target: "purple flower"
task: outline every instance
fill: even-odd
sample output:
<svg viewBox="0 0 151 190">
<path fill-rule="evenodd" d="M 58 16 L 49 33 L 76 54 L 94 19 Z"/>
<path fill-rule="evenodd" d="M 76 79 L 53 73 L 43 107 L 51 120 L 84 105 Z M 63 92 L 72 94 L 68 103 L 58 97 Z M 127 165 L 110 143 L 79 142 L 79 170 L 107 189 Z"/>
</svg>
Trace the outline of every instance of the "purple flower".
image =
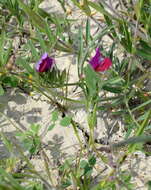
<svg viewBox="0 0 151 190">
<path fill-rule="evenodd" d="M 96 54 L 90 59 L 89 63 L 96 72 L 102 72 L 109 69 L 112 65 L 112 63 L 111 59 L 107 57 L 103 57 L 98 47 L 96 50 Z"/>
<path fill-rule="evenodd" d="M 48 56 L 48 53 L 44 53 L 41 58 L 37 63 L 35 66 L 37 72 L 45 72 L 49 70 L 52 70 L 53 66 L 54 66 L 55 60 L 52 58 Z"/>
</svg>

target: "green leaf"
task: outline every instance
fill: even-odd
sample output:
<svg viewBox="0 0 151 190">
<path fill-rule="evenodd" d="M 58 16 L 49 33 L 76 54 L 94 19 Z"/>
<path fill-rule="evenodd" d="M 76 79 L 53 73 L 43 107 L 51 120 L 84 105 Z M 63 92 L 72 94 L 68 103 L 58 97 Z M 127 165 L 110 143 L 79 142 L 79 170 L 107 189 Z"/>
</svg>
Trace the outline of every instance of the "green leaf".
<svg viewBox="0 0 151 190">
<path fill-rule="evenodd" d="M 52 116 L 51 120 L 54 122 L 58 120 L 59 112 L 58 111 L 54 111 L 52 112 Z"/>
<path fill-rule="evenodd" d="M 18 78 L 17 78 L 14 76 L 5 76 L 7 77 L 3 77 L 5 78 L 1 81 L 8 86 L 12 87 L 16 87 L 18 84 L 18 80 L 19 82 Z"/>
<path fill-rule="evenodd" d="M 4 57 L 4 64 L 7 64 L 8 61 L 12 50 L 12 42 L 10 42 L 9 46 L 6 51 Z"/>
<path fill-rule="evenodd" d="M 142 143 L 151 142 L 151 136 L 146 136 L 144 135 L 140 136 L 132 137 L 126 140 L 116 143 L 110 146 L 113 148 L 116 148 L 128 145 L 129 144 L 133 144 L 131 145 L 138 143 Z"/>
<path fill-rule="evenodd" d="M 84 4 L 82 6 L 76 1 L 78 0 L 71 0 L 78 8 L 82 10 L 89 16 L 90 16 L 91 12 L 91 10 L 90 10 L 88 1 L 86 0 L 83 1 Z"/>
<path fill-rule="evenodd" d="M 92 66 L 88 65 L 84 68 L 85 75 L 85 79 L 87 87 L 89 92 L 88 93 L 90 97 L 94 97 L 92 96 L 96 95 L 97 91 L 97 84 L 99 81 L 99 79 L 96 73 L 91 67 Z"/>
<path fill-rule="evenodd" d="M 65 25 L 65 24 L 62 19 L 58 18 L 57 16 L 53 16 L 52 19 L 52 20 L 56 27 L 56 32 L 59 37 L 63 37 L 63 29 L 64 31 L 63 25 Z"/>
<path fill-rule="evenodd" d="M 99 2 L 99 4 L 91 1 L 89 1 L 88 4 L 94 9 L 102 14 L 107 16 L 111 18 L 112 20 L 115 19 L 110 13 L 109 14 Z"/>
<path fill-rule="evenodd" d="M 19 57 L 16 61 L 16 64 L 22 66 L 22 68 L 26 69 L 26 71 L 32 74 L 34 74 L 34 70 L 33 69 L 30 65 L 30 64 L 26 62 L 27 61 Z"/>
<path fill-rule="evenodd" d="M 123 21 L 124 20 L 120 21 L 119 22 L 119 32 L 122 36 L 122 38 L 120 40 L 121 43 L 126 50 L 127 51 L 130 53 L 132 53 L 132 35 L 130 31 L 129 30 L 128 24 L 127 24 L 125 20 Z"/>
<path fill-rule="evenodd" d="M 150 179 L 147 183 L 148 187 L 148 190 L 151 190 L 151 181 Z"/>
<path fill-rule="evenodd" d="M 84 175 L 87 175 L 85 176 L 90 177 L 92 173 L 93 169 L 91 166 L 87 165 L 84 170 Z"/>
<path fill-rule="evenodd" d="M 145 49 L 136 49 L 136 55 L 148 60 L 151 60 L 151 56 L 150 52 L 149 52 Z"/>
<path fill-rule="evenodd" d="M 137 130 L 136 134 L 137 136 L 142 134 L 144 130 L 147 126 L 150 120 L 151 116 L 151 110 L 149 110 L 145 116 L 146 116 L 144 120 L 140 126 L 141 127 Z"/>
<path fill-rule="evenodd" d="M 105 15 L 104 14 L 105 22 L 106 22 L 108 26 L 112 26 L 113 24 L 113 18 L 112 20 L 109 16 Z M 111 31 L 115 39 L 116 37 L 117 39 L 117 35 L 116 30 L 112 29 Z M 113 41 L 113 43 L 114 43 L 114 42 Z"/>
<path fill-rule="evenodd" d="M 0 56 L 0 65 L 3 65 L 4 63 L 4 56 L 5 50 L 4 50 L 5 36 L 5 32 L 3 31 L 1 32 L 0 41 L 0 53 L 1 51 Z"/>
<path fill-rule="evenodd" d="M 9 182 L 9 188 L 3 188 L 2 186 L 2 189 L 9 189 L 20 190 L 24 190 L 26 189 L 22 187 L 14 177 L 13 179 L 13 176 L 5 171 L 4 169 L 0 167 L 0 175 L 3 176 L 4 176 L 5 180 Z M 1 184 L 2 185 L 3 185 L 2 181 Z"/>
<path fill-rule="evenodd" d="M 107 81 L 108 84 L 117 84 L 115 83 L 121 84 L 121 82 L 125 82 L 124 79 L 118 76 L 119 77 L 115 77 L 108 80 Z M 105 83 L 106 83 L 106 82 L 105 81 Z"/>
<path fill-rule="evenodd" d="M 4 90 L 1 84 L 0 86 L 0 96 L 4 95 Z"/>
<path fill-rule="evenodd" d="M 21 0 L 17 0 L 19 3 L 21 7 L 24 11 L 29 17 L 31 21 L 32 21 L 34 25 L 38 27 L 41 31 L 45 32 L 45 30 L 46 24 L 44 19 L 39 15 L 29 8 L 28 5 L 27 5 Z"/>
<path fill-rule="evenodd" d="M 60 126 L 61 125 L 65 127 L 65 126 L 69 126 L 71 123 L 71 117 L 69 116 L 64 117 L 60 122 Z"/>
<path fill-rule="evenodd" d="M 6 134 L 0 133 L 0 137 L 2 137 L 2 140 L 4 144 L 10 153 L 13 151 L 13 145 L 11 140 L 7 138 L 8 137 L 4 135 Z"/>
<path fill-rule="evenodd" d="M 80 168 L 85 168 L 88 164 L 89 163 L 85 160 L 82 160 L 80 163 Z"/>
<path fill-rule="evenodd" d="M 60 84 L 64 84 L 65 82 L 66 79 L 67 81 L 67 73 L 65 68 L 60 74 L 59 81 Z"/>
<path fill-rule="evenodd" d="M 140 40 L 139 46 L 141 47 L 149 53 L 150 53 L 151 47 L 149 44 L 149 43 L 146 42 L 142 40 Z"/>
<path fill-rule="evenodd" d="M 41 49 L 42 47 L 43 52 L 48 52 L 48 49 L 46 45 L 43 37 L 42 36 L 41 32 L 37 31 L 37 34 L 36 34 L 40 44 Z"/>
<path fill-rule="evenodd" d="M 139 126 L 136 132 L 135 131 L 136 136 L 140 136 L 138 138 L 136 137 L 137 142 L 144 142 L 142 141 L 146 142 L 146 140 L 150 142 L 151 140 L 151 136 L 145 136 L 145 137 L 140 135 L 144 134 L 143 133 L 146 127 L 147 127 L 150 120 L 151 115 L 151 111 L 150 109 L 147 113 L 146 117 L 142 123 L 140 126 L 139 124 Z M 130 145 L 128 150 L 129 152 L 133 152 L 136 148 L 138 146 L 135 144 L 133 142 L 135 141 L 132 141 L 133 145 L 132 143 L 131 145 Z"/>
<path fill-rule="evenodd" d="M 123 90 L 119 87 L 114 87 L 106 85 L 105 85 L 101 88 L 104 88 L 102 89 L 113 93 L 121 93 L 122 91 Z"/>
<path fill-rule="evenodd" d="M 94 166 L 96 162 L 96 159 L 93 154 L 88 160 L 90 166 Z"/>
<path fill-rule="evenodd" d="M 83 28 L 79 27 L 79 30 L 78 37 L 79 40 L 78 45 L 79 43 L 78 47 L 79 45 L 78 50 L 79 48 L 78 55 L 78 73 L 80 76 L 83 72 L 83 62 L 81 62 L 81 61 L 83 57 L 83 51 L 84 53 L 83 48 L 83 36 L 82 29 Z"/>
<path fill-rule="evenodd" d="M 73 53 L 74 51 L 72 47 L 70 46 L 67 47 L 67 44 L 66 46 L 61 44 L 62 43 L 56 42 L 54 49 L 55 47 L 55 49 L 60 51 Z"/>
<path fill-rule="evenodd" d="M 77 0 L 71 0 L 79 9 L 80 7 L 80 5 Z"/>
<path fill-rule="evenodd" d="M 137 110 L 141 109 L 149 104 L 151 104 L 151 99 L 149 99 L 149 100 L 145 102 L 131 110 L 131 112 L 133 112 Z"/>
<path fill-rule="evenodd" d="M 80 168 L 84 169 L 83 175 L 86 175 L 88 178 L 91 174 L 93 169 L 86 160 L 82 160 L 80 163 Z"/>
<path fill-rule="evenodd" d="M 70 186 L 71 185 L 72 185 L 71 181 L 68 179 L 64 181 L 63 181 L 61 185 L 63 189 L 64 189 Z"/>
<path fill-rule="evenodd" d="M 39 131 L 41 127 L 40 125 L 33 124 L 30 126 L 31 130 L 35 133 L 33 134 L 37 134 Z"/>
<path fill-rule="evenodd" d="M 51 131 L 55 126 L 55 124 L 52 124 L 48 127 L 48 131 Z"/>
<path fill-rule="evenodd" d="M 39 144 L 32 144 L 31 148 L 29 150 L 30 154 L 34 154 L 37 153 L 40 143 L 40 142 L 39 140 Z"/>
<path fill-rule="evenodd" d="M 88 17 L 86 25 L 86 44 L 88 45 L 90 40 L 91 40 L 90 27 L 90 19 Z"/>
<path fill-rule="evenodd" d="M 22 141 L 22 145 L 24 149 L 29 151 L 31 149 L 32 145 L 32 140 L 30 140 L 26 138 L 25 137 Z"/>
<path fill-rule="evenodd" d="M 15 135 L 16 136 L 22 137 L 23 136 L 24 138 L 25 135 L 21 132 L 16 132 Z"/>
<path fill-rule="evenodd" d="M 39 60 L 39 56 L 37 51 L 32 41 L 30 39 L 28 43 L 30 49 L 31 49 L 32 56 L 36 62 L 37 61 Z"/>
<path fill-rule="evenodd" d="M 50 43 L 52 46 L 54 42 L 55 43 L 56 39 L 57 40 L 54 35 L 50 27 L 46 21 L 46 26 L 45 31 L 46 29 L 46 33 L 47 35 Z"/>
</svg>

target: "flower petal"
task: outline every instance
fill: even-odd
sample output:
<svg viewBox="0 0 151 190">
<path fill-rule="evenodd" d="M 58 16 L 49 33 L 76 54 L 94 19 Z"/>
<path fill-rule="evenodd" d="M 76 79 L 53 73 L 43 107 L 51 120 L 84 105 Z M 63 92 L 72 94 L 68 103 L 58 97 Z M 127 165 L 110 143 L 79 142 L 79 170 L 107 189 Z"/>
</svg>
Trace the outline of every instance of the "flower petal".
<svg viewBox="0 0 151 190">
<path fill-rule="evenodd" d="M 112 62 L 110 58 L 104 58 L 104 60 L 100 63 L 101 64 L 97 66 L 95 70 L 95 71 L 100 72 L 102 72 L 109 69 L 112 65 Z"/>
<path fill-rule="evenodd" d="M 35 66 L 37 72 L 45 72 L 52 69 L 55 61 L 53 58 L 49 57 L 47 53 L 44 53 L 41 58 L 37 63 Z"/>
<path fill-rule="evenodd" d="M 90 61 L 89 60 L 89 64 L 93 67 L 94 70 L 98 67 L 100 63 L 100 59 L 102 58 L 102 53 L 101 55 L 100 51 L 98 47 L 96 50 L 96 53 L 94 57 L 92 57 Z"/>
<path fill-rule="evenodd" d="M 42 56 L 41 59 L 42 60 L 46 59 L 48 56 L 49 58 L 48 53 L 45 52 Z"/>
</svg>

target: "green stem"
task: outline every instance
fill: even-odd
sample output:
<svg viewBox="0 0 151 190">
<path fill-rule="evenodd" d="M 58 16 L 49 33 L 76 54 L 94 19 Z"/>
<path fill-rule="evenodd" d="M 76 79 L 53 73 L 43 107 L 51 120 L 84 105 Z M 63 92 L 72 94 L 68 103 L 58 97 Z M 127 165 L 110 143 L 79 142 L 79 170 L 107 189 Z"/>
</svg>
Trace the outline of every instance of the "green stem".
<svg viewBox="0 0 151 190">
<path fill-rule="evenodd" d="M 74 120 L 71 120 L 71 123 L 73 127 L 75 134 L 80 144 L 81 148 L 83 148 L 82 144 L 83 146 L 83 144 L 78 133 L 77 126 Z"/>
<path fill-rule="evenodd" d="M 140 126 L 139 123 L 136 121 L 129 107 L 126 97 L 125 98 L 125 104 L 130 116 L 132 120 L 136 125 L 139 129 Z"/>
</svg>

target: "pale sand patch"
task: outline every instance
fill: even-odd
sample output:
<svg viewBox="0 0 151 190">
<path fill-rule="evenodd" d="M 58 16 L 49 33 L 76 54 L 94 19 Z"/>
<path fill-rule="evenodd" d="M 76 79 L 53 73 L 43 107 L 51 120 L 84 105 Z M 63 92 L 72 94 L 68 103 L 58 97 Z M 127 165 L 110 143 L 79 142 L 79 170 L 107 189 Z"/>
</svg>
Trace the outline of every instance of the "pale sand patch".
<svg viewBox="0 0 151 190">
<path fill-rule="evenodd" d="M 23 129 L 28 129 L 29 125 L 33 123 L 40 124 L 42 127 L 40 134 L 45 134 L 44 131 L 48 128 L 51 123 L 51 114 L 55 107 L 48 103 L 43 96 L 39 98 L 39 94 L 31 97 L 17 91 L 9 91 L 2 97 L 0 97 L 0 101 L 5 104 L 3 111 L 17 126 Z M 46 152 L 48 156 L 52 161 L 52 165 L 53 164 L 57 165 L 57 162 L 62 162 L 69 155 L 74 155 L 78 150 L 78 142 L 74 132 L 72 126 L 64 127 L 60 126 L 59 121 L 54 129 L 43 136 L 43 142 L 50 145 Z M 150 179 L 150 175 L 151 169 L 150 162 L 151 156 L 146 157 L 145 154 L 142 158 L 143 153 L 140 153 L 138 157 L 128 158 L 123 167 L 125 169 L 129 170 L 133 167 L 135 171 L 131 175 L 135 174 L 133 182 L 137 185 L 138 189 L 143 190 L 147 189 L 144 184 Z M 98 113 L 98 123 L 97 128 L 94 135 L 98 138 L 107 137 L 107 132 L 113 127 L 116 131 L 111 139 L 113 142 L 118 141 L 123 139 L 123 127 L 121 120 L 118 118 L 114 120 L 113 118 L 104 120 L 102 114 Z M 66 54 L 57 55 L 56 51 L 56 58 L 57 67 L 62 70 L 66 68 L 70 68 L 69 77 L 69 82 L 78 82 L 77 65 L 73 55 L 64 55 Z M 78 108 L 73 109 L 73 105 L 69 103 L 69 111 L 71 107 L 70 113 L 75 120 L 81 124 L 81 126 L 88 130 L 87 115 L 84 107 Z M 56 0 L 50 1 L 44 1 L 40 8 L 47 8 L 47 12 L 48 11 L 55 13 L 63 14 L 62 10 L 60 6 Z M 1 125 L 6 124 L 1 129 L 3 131 L 14 135 L 14 131 L 16 130 L 8 120 L 7 122 L 4 118 L 1 118 Z M 42 171 L 44 167 L 41 160 L 36 158 L 32 160 L 34 164 L 39 171 Z M 77 13 L 73 15 L 75 19 L 78 19 L 78 24 L 84 22 L 81 20 L 87 18 L 79 12 L 76 8 Z M 79 98 L 78 93 L 77 94 L 73 92 L 75 87 L 69 87 L 69 98 Z M 4 158 L 8 156 L 6 151 L 5 153 L 5 148 L 1 143 L 0 150 L 0 157 Z M 104 164 L 100 163 L 100 168 L 104 168 Z M 110 40 L 106 39 L 106 44 Z M 79 131 L 82 140 L 83 140 L 82 135 Z M 93 33 L 96 29 L 95 24 Z M 139 165 L 137 162 L 140 157 Z M 118 123 L 115 125 L 116 121 Z"/>
</svg>

